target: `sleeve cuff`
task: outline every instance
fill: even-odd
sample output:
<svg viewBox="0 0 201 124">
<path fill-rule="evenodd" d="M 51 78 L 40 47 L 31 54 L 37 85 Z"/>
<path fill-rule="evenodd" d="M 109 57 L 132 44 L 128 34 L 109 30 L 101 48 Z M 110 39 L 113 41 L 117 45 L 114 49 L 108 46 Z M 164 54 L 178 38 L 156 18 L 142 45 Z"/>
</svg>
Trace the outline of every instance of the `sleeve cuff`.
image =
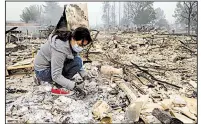
<svg viewBox="0 0 201 124">
<path fill-rule="evenodd" d="M 84 70 L 80 70 L 79 74 L 80 74 L 82 78 L 86 76 L 87 74 L 88 73 Z"/>
<path fill-rule="evenodd" d="M 73 90 L 75 87 L 75 82 L 71 81 L 69 86 L 67 87 L 71 90 Z"/>
</svg>

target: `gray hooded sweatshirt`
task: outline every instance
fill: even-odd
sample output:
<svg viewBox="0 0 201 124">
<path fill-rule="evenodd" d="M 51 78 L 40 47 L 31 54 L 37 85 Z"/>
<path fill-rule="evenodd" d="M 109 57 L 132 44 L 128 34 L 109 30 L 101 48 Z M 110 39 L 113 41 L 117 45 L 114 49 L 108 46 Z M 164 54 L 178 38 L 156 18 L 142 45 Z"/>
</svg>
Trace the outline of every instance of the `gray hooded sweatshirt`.
<svg viewBox="0 0 201 124">
<path fill-rule="evenodd" d="M 55 38 L 58 36 L 56 35 L 52 37 L 52 34 L 51 34 L 48 39 L 46 43 L 42 45 L 40 49 L 35 58 L 34 65 L 34 69 L 38 71 L 44 70 L 51 67 L 51 72 L 52 80 L 57 83 L 64 87 L 69 89 L 73 89 L 76 83 L 66 78 L 62 75 L 62 72 L 64 64 L 65 59 L 74 59 L 71 48 L 70 47 L 69 41 L 65 42 Z M 83 70 L 80 72 L 81 76 L 84 75 L 85 71 Z"/>
</svg>

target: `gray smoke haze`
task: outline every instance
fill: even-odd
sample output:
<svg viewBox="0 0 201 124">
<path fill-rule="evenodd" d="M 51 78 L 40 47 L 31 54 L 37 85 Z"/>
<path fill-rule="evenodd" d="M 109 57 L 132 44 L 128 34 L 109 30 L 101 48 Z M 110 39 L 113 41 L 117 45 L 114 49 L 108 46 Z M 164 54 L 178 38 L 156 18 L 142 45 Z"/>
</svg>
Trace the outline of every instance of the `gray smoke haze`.
<svg viewBox="0 0 201 124">
<path fill-rule="evenodd" d="M 6 2 L 6 20 L 16 20 L 14 21 L 20 20 L 20 16 L 19 16 L 24 8 L 29 6 L 33 4 L 41 5 L 46 3 L 42 2 Z M 101 17 L 103 13 L 102 6 L 102 2 L 87 2 L 88 6 L 89 22 L 90 26 L 102 25 L 103 23 Z M 153 6 L 156 8 L 160 7 L 164 12 L 169 23 L 173 23 L 175 22 L 175 18 L 171 16 L 175 13 L 174 12 L 176 6 L 176 2 L 154 2 Z M 116 18 L 118 19 L 119 13 L 119 8 L 118 10 L 119 4 L 119 2 L 115 2 L 116 6 Z M 120 2 L 121 7 L 120 10 L 120 17 L 123 17 L 123 2 Z M 72 3 L 76 3 L 74 2 L 59 2 L 59 4 L 63 9 L 63 5 L 65 4 Z M 53 21 L 56 18 L 53 16 L 58 15 L 58 13 L 53 13 L 52 16 Z M 84 1 L 83 3 L 85 3 Z M 118 24 L 118 20 L 117 21 Z"/>
</svg>

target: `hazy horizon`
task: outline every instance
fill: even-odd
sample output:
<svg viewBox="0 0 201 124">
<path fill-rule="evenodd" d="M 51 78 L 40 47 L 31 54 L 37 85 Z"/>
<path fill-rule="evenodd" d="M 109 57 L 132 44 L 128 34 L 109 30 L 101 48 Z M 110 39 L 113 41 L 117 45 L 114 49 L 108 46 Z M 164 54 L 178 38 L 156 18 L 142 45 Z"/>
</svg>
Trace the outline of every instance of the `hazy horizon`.
<svg viewBox="0 0 201 124">
<path fill-rule="evenodd" d="M 89 22 L 90 26 L 100 25 L 103 24 L 101 17 L 102 17 L 102 10 L 103 12 L 102 6 L 102 2 L 58 2 L 61 7 L 63 7 L 64 4 L 75 3 L 87 3 L 88 9 Z M 34 4 L 41 5 L 46 3 L 44 2 L 6 2 L 6 21 L 20 21 L 20 15 L 22 12 L 22 11 L 24 8 Z M 154 2 L 153 6 L 154 8 L 155 9 L 159 7 L 164 11 L 164 13 L 166 16 L 167 21 L 171 24 L 175 22 L 175 18 L 173 17 L 172 16 L 176 7 L 176 2 Z M 123 15 L 123 2 L 120 2 L 121 8 L 120 7 L 122 13 L 120 13 L 120 17 L 124 16 Z M 119 18 L 119 9 L 116 9 L 116 17 Z M 119 6 L 119 2 L 115 2 L 115 3 L 117 7 Z M 119 23 L 118 21 L 117 19 L 117 23 Z"/>
</svg>

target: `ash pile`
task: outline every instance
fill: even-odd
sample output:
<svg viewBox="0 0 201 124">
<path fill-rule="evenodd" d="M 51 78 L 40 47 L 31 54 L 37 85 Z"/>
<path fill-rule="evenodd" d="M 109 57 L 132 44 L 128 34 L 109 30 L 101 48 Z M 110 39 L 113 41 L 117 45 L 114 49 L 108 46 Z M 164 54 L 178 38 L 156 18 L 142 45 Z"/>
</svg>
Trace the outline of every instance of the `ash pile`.
<svg viewBox="0 0 201 124">
<path fill-rule="evenodd" d="M 91 74 L 91 79 L 85 80 L 85 84 L 84 88 L 88 95 L 83 100 L 77 99 L 75 95 L 69 96 L 53 96 L 50 92 L 51 87 L 48 83 L 39 86 L 34 83 L 33 74 L 33 70 L 27 70 L 24 75 L 18 69 L 15 71 L 21 74 L 12 73 L 6 77 L 6 119 L 8 123 L 43 123 L 47 122 L 52 123 L 125 123 L 133 122 L 144 123 L 197 123 L 197 43 L 194 36 L 183 36 L 163 34 L 126 32 L 105 33 L 101 31 L 89 52 L 89 57 L 92 62 L 84 64 L 84 68 Z M 31 40 L 27 43 L 26 40 L 21 42 L 22 45 L 27 45 L 25 49 L 17 48 L 13 52 L 6 51 L 6 61 L 7 66 L 18 64 L 26 59 L 32 58 L 32 47 L 34 43 L 34 49 L 38 49 L 45 40 Z M 79 74 L 74 77 L 79 80 Z"/>
</svg>

